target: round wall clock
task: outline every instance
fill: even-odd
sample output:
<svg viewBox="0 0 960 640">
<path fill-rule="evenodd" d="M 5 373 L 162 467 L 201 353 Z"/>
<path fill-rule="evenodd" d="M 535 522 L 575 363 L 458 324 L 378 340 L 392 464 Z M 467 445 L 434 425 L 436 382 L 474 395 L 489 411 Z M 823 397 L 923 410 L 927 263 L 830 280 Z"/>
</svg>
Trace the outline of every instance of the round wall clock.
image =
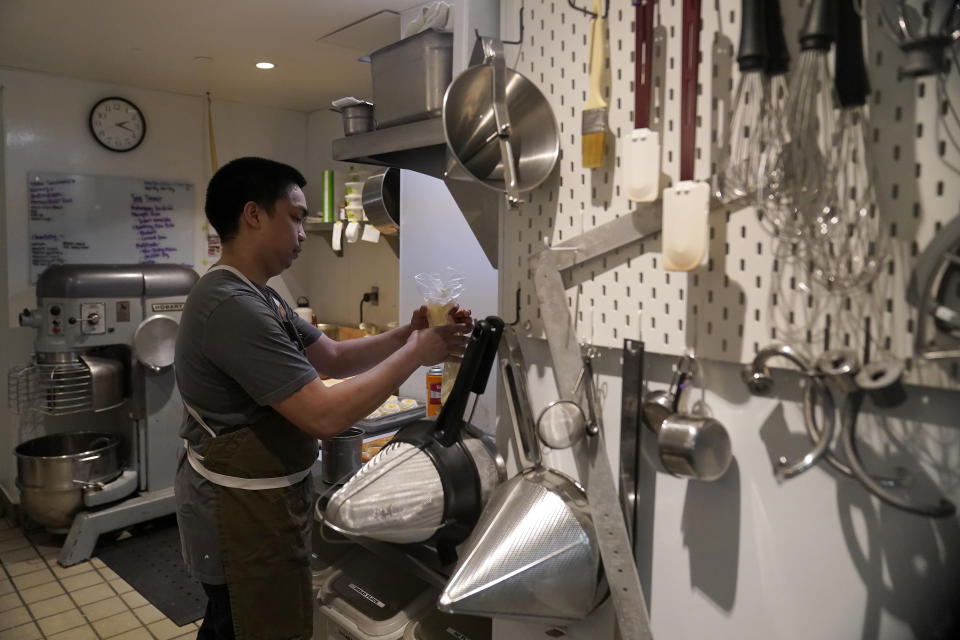
<svg viewBox="0 0 960 640">
<path fill-rule="evenodd" d="M 89 117 L 89 128 L 95 139 L 108 150 L 119 152 L 127 152 L 137 147 L 143 140 L 145 134 L 146 126 L 143 114 L 138 107 L 128 100 L 118 97 L 107 97 L 96 103 L 91 110 Z"/>
</svg>

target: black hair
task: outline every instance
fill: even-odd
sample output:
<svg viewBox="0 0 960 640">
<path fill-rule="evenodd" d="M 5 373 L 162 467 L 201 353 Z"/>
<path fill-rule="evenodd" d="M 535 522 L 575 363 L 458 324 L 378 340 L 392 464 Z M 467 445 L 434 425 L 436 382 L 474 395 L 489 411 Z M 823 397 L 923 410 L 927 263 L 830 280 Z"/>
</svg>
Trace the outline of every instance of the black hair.
<svg viewBox="0 0 960 640">
<path fill-rule="evenodd" d="M 288 195 L 293 186 L 302 187 L 307 183 L 304 176 L 296 169 L 286 164 L 258 157 L 243 157 L 232 160 L 217 170 L 211 179 L 206 191 L 205 212 L 208 220 L 223 241 L 229 241 L 237 232 L 241 213 L 246 202 L 254 202 L 271 214 L 277 200 Z"/>
</svg>

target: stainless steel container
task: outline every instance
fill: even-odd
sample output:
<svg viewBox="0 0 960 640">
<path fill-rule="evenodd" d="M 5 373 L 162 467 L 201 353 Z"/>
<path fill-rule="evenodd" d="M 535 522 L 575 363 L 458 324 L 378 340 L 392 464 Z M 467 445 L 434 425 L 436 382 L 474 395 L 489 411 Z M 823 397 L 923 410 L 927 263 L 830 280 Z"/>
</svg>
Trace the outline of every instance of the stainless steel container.
<svg viewBox="0 0 960 640">
<path fill-rule="evenodd" d="M 338 435 L 321 441 L 322 459 L 322 480 L 329 484 L 343 484 L 359 470 L 362 464 L 361 458 L 363 439 L 365 435 L 364 430 L 355 427 L 351 427 Z"/>
<path fill-rule="evenodd" d="M 340 109 L 345 137 L 357 134 L 371 131 L 375 128 L 374 123 L 374 105 L 367 103 L 347 106 Z"/>
<path fill-rule="evenodd" d="M 442 110 L 444 94 L 452 79 L 452 34 L 430 29 L 370 53 L 373 85 L 373 100 L 375 105 L 376 125 L 379 129 L 439 116 Z"/>
<path fill-rule="evenodd" d="M 63 530 L 71 525 L 74 515 L 83 507 L 83 487 L 106 483 L 118 477 L 122 471 L 119 452 L 120 438 L 112 434 L 92 432 L 72 432 L 39 437 L 22 443 L 14 449 L 17 460 L 17 484 L 20 489 L 21 505 L 31 519 L 52 530 Z"/>
</svg>

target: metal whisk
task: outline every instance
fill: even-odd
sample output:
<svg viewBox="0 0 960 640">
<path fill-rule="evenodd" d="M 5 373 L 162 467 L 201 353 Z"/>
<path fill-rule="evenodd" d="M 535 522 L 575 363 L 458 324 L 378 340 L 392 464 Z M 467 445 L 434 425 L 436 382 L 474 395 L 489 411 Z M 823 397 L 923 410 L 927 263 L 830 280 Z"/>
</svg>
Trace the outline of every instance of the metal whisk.
<svg viewBox="0 0 960 640">
<path fill-rule="evenodd" d="M 715 195 L 722 201 L 730 201 L 756 191 L 762 147 L 761 125 L 766 107 L 766 86 L 764 73 L 768 60 L 766 24 L 766 9 L 764 0 L 741 0 L 741 32 L 737 59 L 741 75 L 738 83 L 730 125 L 726 156 L 720 159 Z"/>
<path fill-rule="evenodd" d="M 772 145 L 763 152 L 760 168 L 759 202 L 768 220 L 774 225 L 777 235 L 807 239 L 818 220 L 830 215 L 836 200 L 835 173 L 830 152 L 835 143 L 835 120 L 831 78 L 828 67 L 828 55 L 832 42 L 836 41 L 837 19 L 837 5 L 835 0 L 812 0 L 800 38 L 801 55 L 789 87 L 785 113 L 786 139 L 782 145 Z"/>
<path fill-rule="evenodd" d="M 839 28 L 844 37 L 837 42 L 835 54 L 835 87 L 840 105 L 838 139 L 832 164 L 836 168 L 837 202 L 828 214 L 818 218 L 806 243 L 812 277 L 830 291 L 845 291 L 868 284 L 876 277 L 886 258 L 886 241 L 877 211 L 866 136 L 867 118 L 865 107 L 869 86 L 863 54 L 861 20 L 852 0 L 839 0 Z"/>
</svg>

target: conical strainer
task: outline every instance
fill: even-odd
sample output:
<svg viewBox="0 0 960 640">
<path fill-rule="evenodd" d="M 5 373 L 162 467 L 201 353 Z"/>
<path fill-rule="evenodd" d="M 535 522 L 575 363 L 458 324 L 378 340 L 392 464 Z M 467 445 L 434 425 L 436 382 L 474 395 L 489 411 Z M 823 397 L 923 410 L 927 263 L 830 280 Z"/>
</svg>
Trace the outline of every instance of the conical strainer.
<svg viewBox="0 0 960 640">
<path fill-rule="evenodd" d="M 599 556 L 595 532 L 583 490 L 569 478 L 551 469 L 539 468 L 524 472 L 498 488 L 463 548 L 463 558 L 440 597 L 438 609 L 450 613 L 505 617 L 564 625 L 582 619 L 596 607 L 604 590 L 597 588 L 600 581 Z"/>
<path fill-rule="evenodd" d="M 436 420 L 421 420 L 403 428 L 390 444 L 375 456 L 329 500 L 324 517 L 326 522 L 344 533 L 390 542 L 409 543 L 437 540 L 440 554 L 452 553 L 452 546 L 466 539 L 495 486 L 504 479 L 502 463 L 492 443 L 478 437 L 465 437 L 462 432 L 471 428 L 464 424 L 463 416 L 470 392 L 483 393 L 503 327 L 502 319 L 491 316 L 477 323 L 452 392 Z"/>
<path fill-rule="evenodd" d="M 580 485 L 561 473 L 543 466 L 526 390 L 526 375 L 519 344 L 511 328 L 506 328 L 501 355 L 501 367 L 507 388 L 508 404 L 527 469 L 497 488 L 472 533 L 461 548 L 463 557 L 440 597 L 437 608 L 449 613 L 503 617 L 561 625 L 582 619 L 595 609 L 607 591 L 600 565 L 599 548 L 585 493 Z"/>
</svg>

